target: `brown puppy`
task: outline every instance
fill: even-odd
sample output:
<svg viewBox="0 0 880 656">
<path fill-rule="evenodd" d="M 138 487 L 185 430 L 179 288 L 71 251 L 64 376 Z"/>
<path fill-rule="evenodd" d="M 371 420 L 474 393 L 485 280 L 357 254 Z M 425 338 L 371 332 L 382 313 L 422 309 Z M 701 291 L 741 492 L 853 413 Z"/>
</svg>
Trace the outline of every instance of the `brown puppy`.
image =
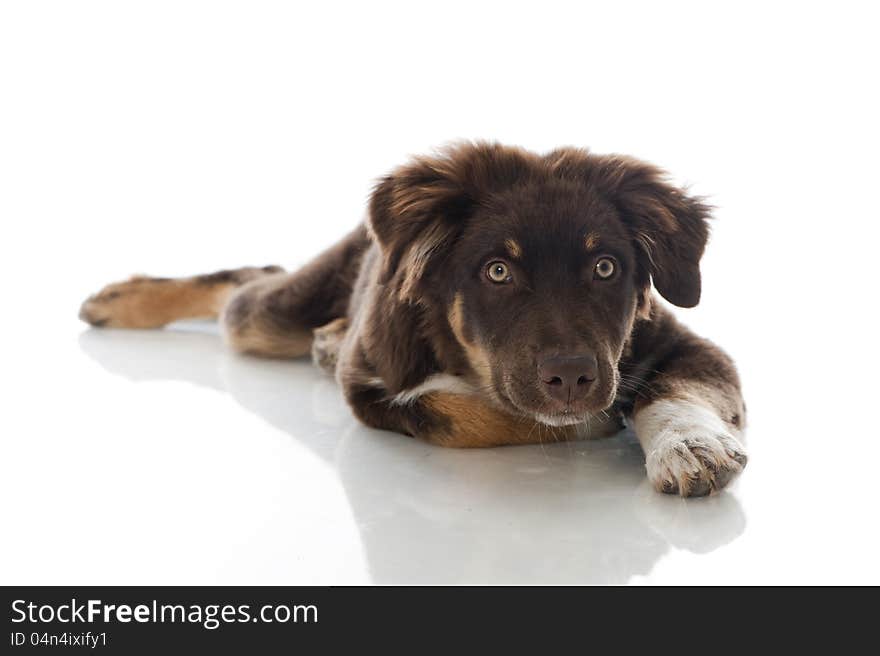
<svg viewBox="0 0 880 656">
<path fill-rule="evenodd" d="M 238 351 L 273 357 L 297 357 L 311 352 L 316 362 L 336 375 L 354 412 L 365 424 L 425 438 L 440 445 L 466 447 L 514 444 L 605 434 L 618 428 L 619 417 L 631 417 L 646 455 L 647 474 L 657 490 L 686 496 L 707 494 L 722 488 L 747 462 L 739 437 L 746 415 L 733 362 L 714 345 L 690 333 L 652 299 L 650 282 L 667 301 L 684 308 L 700 301 L 700 261 L 708 235 L 708 209 L 701 201 L 666 183 L 661 170 L 621 156 L 596 156 L 579 149 L 560 149 L 544 156 L 494 144 L 464 144 L 432 157 L 418 158 L 381 180 L 371 198 L 368 221 L 327 252 L 295 273 L 249 268 L 178 280 L 141 278 L 111 285 L 84 303 L 81 318 L 100 327 L 156 327 L 177 319 L 220 315 L 227 341 Z"/>
</svg>

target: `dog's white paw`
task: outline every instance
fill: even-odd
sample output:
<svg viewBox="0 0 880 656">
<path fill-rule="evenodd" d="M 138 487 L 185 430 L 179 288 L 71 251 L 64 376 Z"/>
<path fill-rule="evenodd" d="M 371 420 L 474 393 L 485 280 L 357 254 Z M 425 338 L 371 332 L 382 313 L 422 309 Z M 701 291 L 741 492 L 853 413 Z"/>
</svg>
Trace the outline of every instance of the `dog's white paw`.
<svg viewBox="0 0 880 656">
<path fill-rule="evenodd" d="M 703 433 L 700 426 L 695 426 L 682 433 L 670 431 L 657 436 L 654 448 L 647 456 L 646 466 L 649 479 L 658 491 L 685 496 L 703 496 L 722 489 L 744 468 L 747 462 L 747 456 L 741 445 L 731 435 Z"/>
<path fill-rule="evenodd" d="M 646 453 L 646 466 L 648 478 L 658 491 L 687 497 L 707 495 L 722 489 L 746 466 L 747 458 L 744 448 L 730 432 L 722 420 L 709 409 L 693 403 L 673 401 L 663 401 L 652 404 L 641 412 L 636 422 L 636 429 Z"/>
</svg>

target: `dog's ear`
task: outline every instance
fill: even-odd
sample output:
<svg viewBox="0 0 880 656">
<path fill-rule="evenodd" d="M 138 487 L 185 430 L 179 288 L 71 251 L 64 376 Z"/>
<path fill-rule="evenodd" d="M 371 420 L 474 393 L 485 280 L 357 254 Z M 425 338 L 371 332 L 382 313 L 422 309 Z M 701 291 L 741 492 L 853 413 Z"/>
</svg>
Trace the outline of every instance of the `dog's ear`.
<svg viewBox="0 0 880 656">
<path fill-rule="evenodd" d="M 380 180 L 372 195 L 369 206 L 368 225 L 383 254 L 383 282 L 397 287 L 401 299 L 409 298 L 432 258 L 453 241 L 474 207 L 484 195 L 499 187 L 511 184 L 525 172 L 526 153 L 518 149 L 484 143 L 467 143 L 450 147 L 433 157 L 419 157 Z"/>
<path fill-rule="evenodd" d="M 678 188 L 667 182 L 665 173 L 652 165 L 624 157 L 611 156 L 598 158 L 597 170 L 599 183 L 617 206 L 633 235 L 636 246 L 657 290 L 666 300 L 680 307 L 693 307 L 699 303 L 701 291 L 701 278 L 699 264 L 708 239 L 710 208 L 699 198 L 688 195 L 685 190 Z"/>
<path fill-rule="evenodd" d="M 369 352 L 383 354 L 380 362 L 371 363 L 382 379 L 389 393 L 394 394 L 418 384 L 435 368 L 434 344 L 425 335 L 424 325 L 438 325 L 428 312 L 432 304 L 417 303 L 423 291 L 420 284 L 433 263 L 441 261 L 445 250 L 453 244 L 477 204 L 493 191 L 513 183 L 527 173 L 526 162 L 530 155 L 518 149 L 483 143 L 467 143 L 449 147 L 436 156 L 417 158 L 379 181 L 369 203 L 368 227 L 379 246 L 383 260 L 380 278 L 382 285 L 375 300 L 369 332 L 363 337 L 370 343 Z"/>
<path fill-rule="evenodd" d="M 410 295 L 415 285 L 423 274 L 431 256 L 452 239 L 457 225 L 468 211 L 470 199 L 454 177 L 438 166 L 436 161 L 421 159 L 395 171 L 381 180 L 372 195 L 369 207 L 368 225 L 380 247 L 383 256 L 382 281 L 385 285 L 394 281 L 402 298 Z"/>
</svg>

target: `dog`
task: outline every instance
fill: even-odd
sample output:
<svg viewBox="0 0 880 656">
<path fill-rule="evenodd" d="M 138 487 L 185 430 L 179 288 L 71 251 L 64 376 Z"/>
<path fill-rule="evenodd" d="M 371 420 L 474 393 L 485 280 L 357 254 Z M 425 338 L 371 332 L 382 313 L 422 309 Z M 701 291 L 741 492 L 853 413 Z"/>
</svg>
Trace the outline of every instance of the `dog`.
<svg viewBox="0 0 880 656">
<path fill-rule="evenodd" d="M 461 143 L 413 160 L 380 179 L 372 194 L 366 220 L 332 248 L 291 274 L 278 267 L 250 267 L 179 279 L 137 277 L 107 286 L 84 302 L 79 316 L 94 327 L 157 328 L 181 319 L 218 317 L 226 342 L 238 352 L 281 359 L 311 355 L 318 366 L 334 375 L 355 415 L 368 426 L 399 432 L 447 447 L 485 447 L 607 436 L 631 421 L 645 454 L 647 476 L 657 491 L 689 497 L 711 494 L 724 488 L 748 463 L 744 447 L 745 407 L 735 364 L 721 349 L 686 329 L 654 296 L 654 290 L 671 304 L 686 308 L 696 306 L 701 295 L 700 261 L 709 235 L 710 208 L 702 199 L 670 184 L 662 170 L 636 159 L 566 147 L 543 155 L 494 143 Z"/>
</svg>

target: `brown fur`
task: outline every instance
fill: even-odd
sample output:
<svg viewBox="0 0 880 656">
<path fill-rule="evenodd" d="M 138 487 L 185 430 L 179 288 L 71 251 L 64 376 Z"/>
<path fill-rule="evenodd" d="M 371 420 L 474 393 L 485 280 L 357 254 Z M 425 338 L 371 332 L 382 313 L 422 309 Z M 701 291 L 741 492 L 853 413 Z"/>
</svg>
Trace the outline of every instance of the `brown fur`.
<svg viewBox="0 0 880 656">
<path fill-rule="evenodd" d="M 676 398 L 684 400 L 697 400 L 712 407 L 733 430 L 739 431 L 745 427 L 746 411 L 740 392 L 740 383 L 736 368 L 731 358 L 713 343 L 690 332 L 676 320 L 674 316 L 656 305 L 646 320 L 638 321 L 631 343 L 630 353 L 621 360 L 620 371 L 625 377 L 646 382 L 630 394 L 622 393 L 617 401 L 629 411 L 635 411 L 660 398 Z"/>
<path fill-rule="evenodd" d="M 522 417 L 513 416 L 474 396 L 437 393 L 423 396 L 424 407 L 429 413 L 449 418 L 449 422 L 424 433 L 423 437 L 436 444 L 448 447 L 473 448 L 542 442 L 566 441 L 579 438 L 579 433 L 575 427 L 553 427 L 525 421 Z"/>
<path fill-rule="evenodd" d="M 447 316 L 450 328 L 467 361 L 468 369 L 474 376 L 474 383 L 480 387 L 488 390 L 491 394 L 492 380 L 490 356 L 467 333 L 462 307 L 462 300 L 460 295 L 456 295 Z"/>
<path fill-rule="evenodd" d="M 134 276 L 127 281 L 111 284 L 85 301 L 81 307 L 80 318 L 96 326 L 123 328 L 157 328 L 172 322 L 185 319 L 216 318 L 234 289 L 244 282 L 283 271 L 280 267 L 267 267 L 260 269 L 249 267 L 235 270 L 226 270 L 211 274 L 182 279 L 154 278 L 143 276 Z"/>
<path fill-rule="evenodd" d="M 95 325 L 114 327 L 157 327 L 178 319 L 221 314 L 225 336 L 234 349 L 263 356 L 298 357 L 311 351 L 317 364 L 334 373 L 356 415 L 367 425 L 414 435 L 445 446 L 474 447 L 568 439 L 583 433 L 574 422 L 590 423 L 598 416 L 633 415 L 659 400 L 695 400 L 717 413 L 733 435 L 741 432 L 746 414 L 734 365 L 720 349 L 689 332 L 651 298 L 651 285 L 671 303 L 687 308 L 697 304 L 701 291 L 699 264 L 707 239 L 709 208 L 702 201 L 669 184 L 660 169 L 630 158 L 563 147 L 544 156 L 494 144 L 463 144 L 432 157 L 420 157 L 381 179 L 370 200 L 368 222 L 294 274 L 250 268 L 181 280 L 136 280 L 110 286 L 84 303 L 82 317 Z M 598 364 L 595 378 L 574 397 L 555 399 L 536 372 L 536 363 L 587 353 Z M 664 491 L 702 495 L 723 486 L 730 477 L 719 469 L 701 484 Z M 506 261 L 510 280 L 490 282 L 485 275 L 487 262 Z M 593 269 L 599 257 L 612 258 L 615 274 L 598 279 Z M 726 471 L 738 471 L 745 460 L 739 453 Z"/>
<path fill-rule="evenodd" d="M 346 317 L 341 317 L 313 331 L 312 358 L 313 362 L 329 374 L 335 373 L 340 347 L 350 324 Z"/>
</svg>

